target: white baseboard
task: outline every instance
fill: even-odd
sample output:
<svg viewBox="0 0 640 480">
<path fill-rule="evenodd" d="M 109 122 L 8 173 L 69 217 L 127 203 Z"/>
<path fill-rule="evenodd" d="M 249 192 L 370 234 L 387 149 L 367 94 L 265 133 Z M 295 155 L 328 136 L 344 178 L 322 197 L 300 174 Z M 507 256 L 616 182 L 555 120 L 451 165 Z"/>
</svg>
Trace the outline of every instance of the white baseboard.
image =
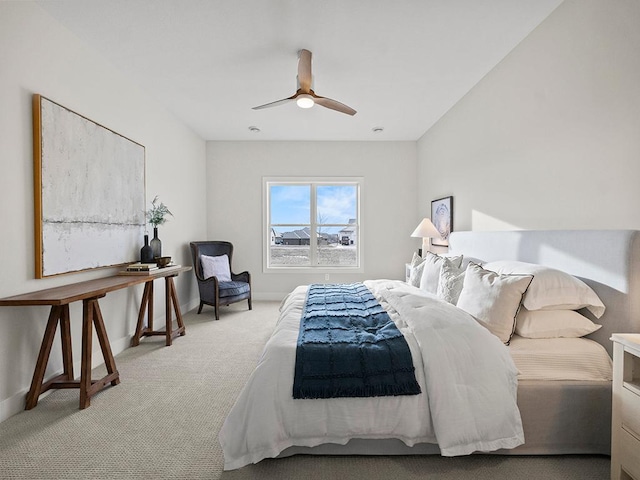
<svg viewBox="0 0 640 480">
<path fill-rule="evenodd" d="M 180 310 L 184 313 L 188 312 L 198 307 L 199 305 L 199 298 L 194 298 L 188 303 L 186 307 L 182 306 L 182 310 Z"/>
<path fill-rule="evenodd" d="M 23 391 L 16 394 L 0 402 L 0 422 L 1 422 L 18 413 L 25 408 L 26 397 L 27 391 Z"/>
</svg>

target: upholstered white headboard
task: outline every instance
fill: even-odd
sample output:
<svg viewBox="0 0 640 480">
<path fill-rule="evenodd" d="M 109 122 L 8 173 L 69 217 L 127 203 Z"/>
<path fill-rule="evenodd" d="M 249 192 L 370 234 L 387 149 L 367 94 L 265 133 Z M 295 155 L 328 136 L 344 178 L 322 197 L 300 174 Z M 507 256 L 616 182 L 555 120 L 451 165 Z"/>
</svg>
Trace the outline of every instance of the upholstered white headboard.
<svg viewBox="0 0 640 480">
<path fill-rule="evenodd" d="M 595 319 L 588 311 L 581 312 L 603 327 L 589 337 L 603 345 L 611 355 L 612 345 L 609 339 L 612 333 L 627 332 L 640 332 L 640 230 L 582 230 L 477 232 L 452 232 L 449 241 L 449 253 L 474 257 L 483 261 L 514 260 L 544 265 L 564 271 L 581 279 L 594 289 L 606 306 L 606 311 L 600 319 Z"/>
</svg>

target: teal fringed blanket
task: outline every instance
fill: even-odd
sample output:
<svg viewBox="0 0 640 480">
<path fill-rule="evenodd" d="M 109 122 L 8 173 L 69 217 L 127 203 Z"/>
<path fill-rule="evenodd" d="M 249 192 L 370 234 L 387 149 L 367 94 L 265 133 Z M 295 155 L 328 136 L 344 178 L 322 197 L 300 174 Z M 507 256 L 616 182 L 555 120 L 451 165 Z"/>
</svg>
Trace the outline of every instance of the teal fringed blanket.
<svg viewBox="0 0 640 480">
<path fill-rule="evenodd" d="M 415 378 L 411 353 L 405 338 L 366 286 L 359 283 L 334 285 L 314 284 L 309 287 L 308 295 L 302 314 L 300 329 L 297 345 L 293 394 L 296 399 L 313 398 L 360 397 L 419 394 L 421 390 Z"/>
</svg>

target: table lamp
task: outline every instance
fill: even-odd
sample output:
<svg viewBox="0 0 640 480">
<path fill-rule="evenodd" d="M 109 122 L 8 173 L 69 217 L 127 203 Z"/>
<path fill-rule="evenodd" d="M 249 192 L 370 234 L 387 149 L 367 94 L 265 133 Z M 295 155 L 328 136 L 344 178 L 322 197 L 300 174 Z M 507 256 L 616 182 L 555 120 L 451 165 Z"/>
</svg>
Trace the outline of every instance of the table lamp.
<svg viewBox="0 0 640 480">
<path fill-rule="evenodd" d="M 439 237 L 441 236 L 439 232 L 433 224 L 429 218 L 424 218 L 410 236 L 413 237 L 422 238 L 422 247 L 419 253 L 422 257 L 422 253 L 425 249 L 425 243 L 426 243 L 428 249 L 428 242 L 429 241 L 425 242 L 425 239 L 432 237 Z"/>
</svg>

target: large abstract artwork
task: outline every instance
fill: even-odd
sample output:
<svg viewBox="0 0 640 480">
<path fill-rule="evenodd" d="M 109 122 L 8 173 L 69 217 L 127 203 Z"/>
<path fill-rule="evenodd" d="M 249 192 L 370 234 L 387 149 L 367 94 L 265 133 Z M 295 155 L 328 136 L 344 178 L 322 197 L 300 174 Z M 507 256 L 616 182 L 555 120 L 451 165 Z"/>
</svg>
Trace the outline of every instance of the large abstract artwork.
<svg viewBox="0 0 640 480">
<path fill-rule="evenodd" d="M 145 219 L 145 147 L 40 95 L 33 96 L 34 136 L 35 267 L 35 277 L 40 278 L 66 273 L 118 265 L 136 260 L 144 233 Z"/>
</svg>

